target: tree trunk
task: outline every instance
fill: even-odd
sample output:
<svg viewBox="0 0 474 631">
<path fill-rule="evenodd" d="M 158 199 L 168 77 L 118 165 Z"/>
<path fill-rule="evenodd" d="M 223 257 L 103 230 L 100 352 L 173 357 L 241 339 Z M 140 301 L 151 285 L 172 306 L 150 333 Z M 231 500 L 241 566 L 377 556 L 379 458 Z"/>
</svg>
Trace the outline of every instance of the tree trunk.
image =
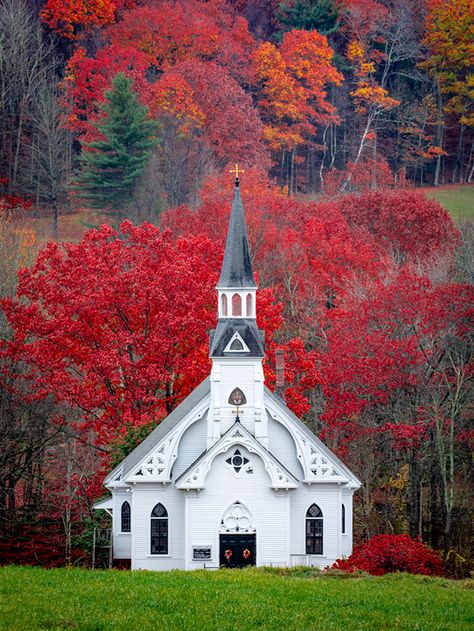
<svg viewBox="0 0 474 631">
<path fill-rule="evenodd" d="M 437 86 L 437 101 L 438 111 L 436 133 L 436 145 L 443 149 L 444 139 L 444 121 L 443 108 L 442 97 L 438 84 Z M 442 156 L 441 155 L 437 157 L 433 186 L 439 186 L 440 173 Z"/>
</svg>

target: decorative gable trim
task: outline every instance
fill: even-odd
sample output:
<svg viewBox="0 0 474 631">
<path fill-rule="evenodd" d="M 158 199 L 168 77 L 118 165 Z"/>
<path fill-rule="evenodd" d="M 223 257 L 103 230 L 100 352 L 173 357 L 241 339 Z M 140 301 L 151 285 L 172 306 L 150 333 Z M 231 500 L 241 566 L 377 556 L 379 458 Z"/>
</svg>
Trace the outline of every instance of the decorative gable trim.
<svg viewBox="0 0 474 631">
<path fill-rule="evenodd" d="M 211 468 L 213 462 L 217 455 L 228 452 L 233 447 L 237 445 L 243 446 L 251 453 L 255 453 L 262 459 L 265 468 L 270 478 L 272 489 L 293 489 L 299 486 L 298 480 L 237 421 L 215 444 L 191 465 L 176 481 L 176 487 L 183 490 L 204 489 L 207 475 Z"/>
<path fill-rule="evenodd" d="M 245 342 L 238 332 L 236 331 L 232 336 L 227 345 L 224 349 L 223 353 L 250 353 L 250 349 Z M 234 348 L 231 347 L 234 346 Z"/>
<path fill-rule="evenodd" d="M 206 417 L 209 406 L 209 397 L 207 396 L 191 413 L 184 417 L 180 424 L 171 431 L 137 464 L 129 471 L 125 474 L 124 479 L 126 483 L 149 482 L 156 482 L 167 483 L 171 482 L 171 472 L 178 455 L 179 444 L 183 435 L 186 431 L 193 423 Z"/>
<path fill-rule="evenodd" d="M 307 429 L 300 429 L 301 422 L 296 423 L 283 407 L 265 394 L 264 404 L 271 419 L 278 421 L 290 432 L 295 444 L 298 459 L 302 467 L 305 476 L 303 482 L 308 484 L 319 483 L 328 483 L 349 484 L 353 489 L 361 487 L 360 482 L 340 460 L 314 435 Z"/>
</svg>

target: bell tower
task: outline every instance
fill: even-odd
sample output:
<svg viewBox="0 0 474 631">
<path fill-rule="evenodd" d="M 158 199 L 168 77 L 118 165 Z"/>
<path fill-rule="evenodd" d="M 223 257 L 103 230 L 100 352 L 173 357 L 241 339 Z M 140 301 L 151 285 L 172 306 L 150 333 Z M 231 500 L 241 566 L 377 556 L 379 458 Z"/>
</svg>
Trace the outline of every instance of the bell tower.
<svg viewBox="0 0 474 631">
<path fill-rule="evenodd" d="M 218 293 L 218 322 L 215 330 L 210 333 L 210 355 L 212 363 L 211 379 L 211 403 L 208 418 L 208 449 L 236 422 L 237 411 L 239 421 L 266 447 L 268 442 L 266 417 L 263 413 L 263 392 L 264 380 L 262 362 L 264 355 L 264 333 L 257 328 L 256 319 L 256 293 L 257 287 L 253 273 L 242 201 L 241 197 L 238 166 L 235 167 L 235 188 L 221 274 L 216 288 Z M 237 388 L 243 393 L 246 403 L 236 410 L 231 395 Z"/>
</svg>

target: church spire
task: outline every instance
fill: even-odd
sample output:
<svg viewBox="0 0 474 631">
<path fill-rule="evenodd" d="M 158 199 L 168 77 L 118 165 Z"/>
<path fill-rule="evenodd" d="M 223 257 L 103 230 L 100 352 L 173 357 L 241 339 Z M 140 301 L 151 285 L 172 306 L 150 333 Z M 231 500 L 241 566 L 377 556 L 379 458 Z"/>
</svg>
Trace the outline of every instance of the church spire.
<svg viewBox="0 0 474 631">
<path fill-rule="evenodd" d="M 241 198 L 239 180 L 238 175 L 239 171 L 236 164 L 236 171 L 235 188 L 223 263 L 220 278 L 217 287 L 218 289 L 235 288 L 250 288 L 255 289 L 256 285 L 253 273 L 243 207 Z"/>
</svg>

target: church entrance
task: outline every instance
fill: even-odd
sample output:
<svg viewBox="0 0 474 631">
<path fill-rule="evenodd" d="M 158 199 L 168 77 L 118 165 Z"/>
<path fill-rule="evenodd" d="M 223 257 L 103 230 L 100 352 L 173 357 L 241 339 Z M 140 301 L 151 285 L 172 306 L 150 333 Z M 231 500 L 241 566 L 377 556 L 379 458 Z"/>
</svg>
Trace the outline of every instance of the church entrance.
<svg viewBox="0 0 474 631">
<path fill-rule="evenodd" d="M 229 568 L 241 568 L 248 565 L 256 565 L 256 534 L 236 533 L 234 534 L 220 534 L 220 565 Z"/>
</svg>

